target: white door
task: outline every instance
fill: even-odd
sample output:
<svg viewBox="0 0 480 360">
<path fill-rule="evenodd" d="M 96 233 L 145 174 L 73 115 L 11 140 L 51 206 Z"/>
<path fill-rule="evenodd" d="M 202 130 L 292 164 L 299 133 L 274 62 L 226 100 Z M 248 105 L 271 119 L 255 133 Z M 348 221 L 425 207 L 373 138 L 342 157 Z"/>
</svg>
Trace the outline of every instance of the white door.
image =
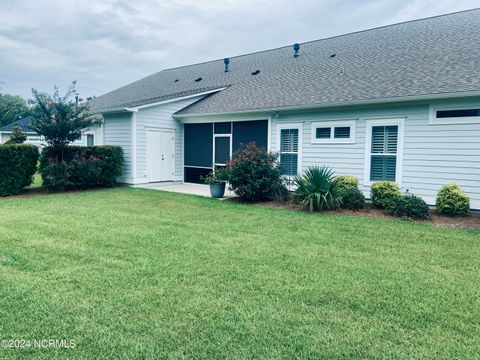
<svg viewBox="0 0 480 360">
<path fill-rule="evenodd" d="M 170 181 L 174 180 L 174 132 L 170 130 L 147 130 L 147 182 Z"/>
</svg>

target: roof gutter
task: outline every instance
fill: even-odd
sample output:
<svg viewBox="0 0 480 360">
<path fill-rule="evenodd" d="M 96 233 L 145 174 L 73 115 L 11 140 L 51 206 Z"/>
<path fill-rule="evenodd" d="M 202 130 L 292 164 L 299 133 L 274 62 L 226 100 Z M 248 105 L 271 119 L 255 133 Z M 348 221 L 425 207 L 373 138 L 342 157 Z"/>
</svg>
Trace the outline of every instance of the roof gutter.
<svg viewBox="0 0 480 360">
<path fill-rule="evenodd" d="M 173 118 L 180 119 L 194 117 L 202 117 L 220 115 L 227 115 L 253 113 L 264 112 L 295 111 L 296 110 L 308 110 L 332 108 L 349 106 L 374 105 L 385 103 L 395 103 L 411 101 L 441 100 L 442 99 L 467 97 L 480 96 L 480 91 L 471 91 L 469 92 L 463 92 L 447 93 L 400 97 L 382 98 L 344 102 L 340 102 L 324 104 L 300 105 L 267 108 L 263 108 L 226 112 L 205 113 L 177 114 L 173 114 Z"/>
</svg>

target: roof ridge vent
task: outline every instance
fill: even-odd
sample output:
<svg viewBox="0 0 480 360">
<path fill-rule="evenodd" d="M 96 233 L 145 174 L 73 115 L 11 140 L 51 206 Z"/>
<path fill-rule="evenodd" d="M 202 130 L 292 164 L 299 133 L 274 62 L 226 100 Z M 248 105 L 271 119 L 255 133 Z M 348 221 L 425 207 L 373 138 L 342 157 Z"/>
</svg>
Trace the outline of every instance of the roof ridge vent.
<svg viewBox="0 0 480 360">
<path fill-rule="evenodd" d="M 224 58 L 224 63 L 225 67 L 224 71 L 225 73 L 229 72 L 229 67 L 230 59 L 228 58 Z"/>
<path fill-rule="evenodd" d="M 295 58 L 299 56 L 300 45 L 299 43 L 295 43 L 293 46 L 294 52 L 294 56 Z"/>
</svg>

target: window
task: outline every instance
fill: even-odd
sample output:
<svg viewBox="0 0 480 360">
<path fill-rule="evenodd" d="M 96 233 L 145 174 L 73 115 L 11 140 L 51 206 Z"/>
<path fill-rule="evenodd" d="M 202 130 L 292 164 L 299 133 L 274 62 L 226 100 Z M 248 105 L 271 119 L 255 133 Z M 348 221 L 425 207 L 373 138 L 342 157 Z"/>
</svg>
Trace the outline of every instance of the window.
<svg viewBox="0 0 480 360">
<path fill-rule="evenodd" d="M 385 180 L 392 181 L 396 181 L 396 164 L 398 140 L 398 126 L 372 126 L 371 145 L 371 156 L 370 181 L 380 181 Z"/>
<path fill-rule="evenodd" d="M 87 146 L 94 146 L 94 135 L 92 134 L 87 134 Z"/>
<path fill-rule="evenodd" d="M 327 128 L 316 128 L 316 138 L 319 139 L 330 139 L 331 135 L 331 128 L 329 127 L 325 127 Z"/>
<path fill-rule="evenodd" d="M 387 119 L 383 120 L 366 120 L 366 132 L 365 185 L 370 185 L 371 182 L 380 181 L 393 181 L 401 185 L 401 177 L 403 150 L 403 139 L 404 119 Z"/>
<path fill-rule="evenodd" d="M 318 122 L 312 123 L 312 143 L 338 143 L 342 144 L 355 142 L 355 120 L 344 120 L 340 121 Z"/>
<path fill-rule="evenodd" d="M 276 127 L 276 150 L 279 154 L 280 166 L 282 175 L 286 177 L 292 177 L 300 174 L 302 166 L 301 167 L 302 157 L 302 145 L 303 123 L 278 123 Z"/>
<path fill-rule="evenodd" d="M 442 118 L 463 117 L 480 117 L 480 109 L 463 109 L 461 110 L 444 110 L 436 111 L 436 117 L 438 118 Z"/>
<path fill-rule="evenodd" d="M 298 129 L 282 129 L 280 137 L 280 163 L 282 175 L 293 176 L 297 175 L 298 167 L 298 147 L 299 133 Z"/>
<path fill-rule="evenodd" d="M 429 125 L 452 124 L 471 124 L 480 123 L 480 104 L 471 104 L 470 102 L 470 106 L 466 105 L 462 106 L 456 105 L 434 106 L 430 106 Z"/>
</svg>

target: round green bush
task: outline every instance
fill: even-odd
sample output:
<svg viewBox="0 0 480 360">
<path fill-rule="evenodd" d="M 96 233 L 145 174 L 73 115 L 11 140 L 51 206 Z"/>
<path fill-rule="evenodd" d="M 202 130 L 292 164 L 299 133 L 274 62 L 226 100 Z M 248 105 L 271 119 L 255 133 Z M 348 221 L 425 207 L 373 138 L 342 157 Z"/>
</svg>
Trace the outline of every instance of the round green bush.
<svg viewBox="0 0 480 360">
<path fill-rule="evenodd" d="M 365 204 L 365 198 L 362 192 L 356 187 L 352 187 L 348 188 L 340 189 L 339 192 L 342 199 L 342 208 L 352 210 L 358 210 L 364 208 Z"/>
<path fill-rule="evenodd" d="M 397 198 L 397 200 L 389 205 L 386 210 L 391 215 L 411 219 L 421 219 L 426 220 L 430 219 L 429 208 L 425 201 L 421 198 L 410 194 L 408 194 Z"/>
<path fill-rule="evenodd" d="M 470 205 L 470 201 L 469 196 L 457 185 L 453 183 L 449 184 L 446 184 L 442 186 L 437 195 L 436 202 L 436 209 L 439 213 L 451 216 L 467 216 L 469 213 Z"/>
<path fill-rule="evenodd" d="M 244 146 L 239 150 L 233 154 L 232 160 L 228 164 L 228 180 L 230 187 L 243 201 L 252 202 L 266 200 L 271 200 L 275 195 L 283 186 L 280 169 L 277 165 L 277 155 L 272 153 L 268 153 L 264 148 L 259 148 L 252 142 Z"/>
<path fill-rule="evenodd" d="M 388 181 L 379 181 L 381 182 L 376 182 L 372 184 L 371 189 L 371 199 L 374 206 L 381 208 L 386 208 L 393 203 L 398 200 L 399 197 L 401 197 L 400 186 L 394 182 Z"/>
<path fill-rule="evenodd" d="M 35 174 L 39 155 L 38 150 L 35 146 L 19 144 L 13 145 L 0 145 L 0 196 L 6 196 L 18 194 L 26 187 L 32 183 L 34 174 Z"/>
<path fill-rule="evenodd" d="M 343 191 L 345 189 L 356 188 L 354 189 L 358 188 L 358 182 L 359 184 L 358 178 L 357 178 L 353 176 L 336 176 L 334 179 L 335 182 L 339 191 Z"/>
</svg>

